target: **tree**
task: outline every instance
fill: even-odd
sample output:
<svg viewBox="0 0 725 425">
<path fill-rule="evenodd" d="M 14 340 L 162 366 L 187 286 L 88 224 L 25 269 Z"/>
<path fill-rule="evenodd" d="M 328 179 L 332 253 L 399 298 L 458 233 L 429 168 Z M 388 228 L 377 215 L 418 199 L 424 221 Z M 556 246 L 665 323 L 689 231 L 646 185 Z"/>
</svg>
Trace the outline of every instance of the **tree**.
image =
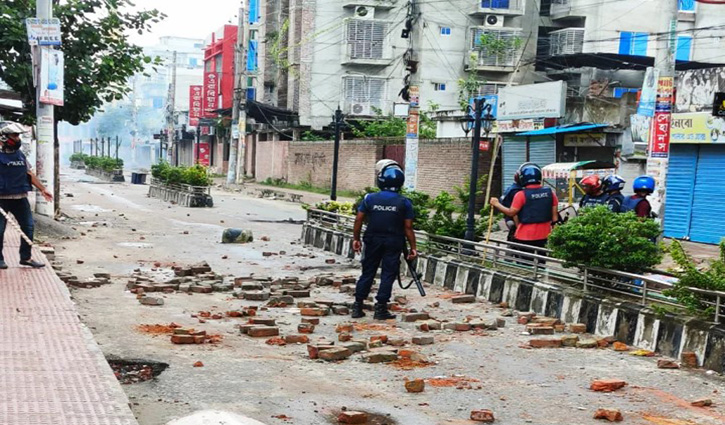
<svg viewBox="0 0 725 425">
<path fill-rule="evenodd" d="M 145 64 L 160 64 L 160 58 L 153 59 L 143 54 L 142 48 L 131 43 L 128 36 L 131 31 L 141 34 L 150 30 L 151 26 L 166 16 L 156 10 L 135 12 L 128 9 L 134 4 L 129 0 L 67 0 L 60 4 L 54 0 L 53 14 L 61 21 L 62 39 L 61 49 L 65 56 L 65 106 L 56 108 L 56 120 L 76 125 L 89 119 L 106 102 L 122 99 L 131 89 L 125 82 L 137 72 L 143 72 Z M 27 41 L 25 18 L 35 17 L 35 0 L 0 2 L 0 78 L 21 95 L 27 110 L 23 120 L 29 124 L 35 121 L 35 88 L 33 84 L 30 48 Z"/>
</svg>

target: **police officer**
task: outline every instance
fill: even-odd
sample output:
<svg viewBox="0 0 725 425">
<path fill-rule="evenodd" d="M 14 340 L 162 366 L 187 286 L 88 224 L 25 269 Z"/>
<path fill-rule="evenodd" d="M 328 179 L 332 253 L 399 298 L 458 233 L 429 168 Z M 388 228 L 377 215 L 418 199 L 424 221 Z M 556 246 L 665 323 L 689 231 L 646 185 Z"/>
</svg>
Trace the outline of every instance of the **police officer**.
<svg viewBox="0 0 725 425">
<path fill-rule="evenodd" d="M 645 175 L 635 179 L 633 183 L 633 190 L 635 194 L 625 199 L 622 205 L 621 211 L 626 212 L 633 211 L 639 217 L 648 218 L 652 218 L 652 207 L 648 200 L 646 199 L 648 195 L 653 193 L 655 188 L 655 182 L 653 178 Z"/>
<path fill-rule="evenodd" d="M 34 224 L 31 208 L 26 194 L 32 190 L 32 186 L 37 187 L 49 203 L 53 198 L 31 170 L 30 165 L 20 148 L 22 143 L 20 134 L 27 132 L 20 124 L 9 122 L 0 123 L 0 207 L 7 213 L 13 215 L 20 225 L 21 229 L 29 239 L 33 240 Z M 32 260 L 31 246 L 21 238 L 20 253 L 20 265 L 36 268 L 44 267 L 43 263 Z M 4 260 L 2 253 L 4 234 L 7 223 L 6 218 L 0 214 L 0 269 L 7 269 L 8 265 Z"/>
<path fill-rule="evenodd" d="M 626 181 L 618 175 L 611 174 L 602 179 L 603 190 L 608 196 L 607 204 L 611 211 L 617 213 L 621 212 L 621 208 L 625 198 L 621 192 L 624 188 Z"/>
<path fill-rule="evenodd" d="M 558 198 L 551 188 L 542 186 L 542 171 L 536 164 L 525 164 L 520 170 L 520 182 L 525 188 L 515 195 L 511 207 L 505 207 L 496 197 L 490 200 L 491 205 L 510 217 L 518 216 L 519 224 L 515 234 L 516 242 L 537 247 L 545 247 L 552 228 L 552 222 L 558 221 Z"/>
<path fill-rule="evenodd" d="M 524 189 L 520 182 L 521 170 L 524 166 L 531 165 L 535 165 L 532 163 L 523 163 L 514 174 L 514 181 L 504 192 L 504 193 L 500 199 L 500 204 L 506 207 L 511 207 L 514 198 L 517 193 Z M 505 221 L 509 231 L 507 238 L 508 241 L 515 241 L 515 234 L 518 223 L 518 217 L 506 217 Z"/>
<path fill-rule="evenodd" d="M 366 195 L 359 206 L 354 228 L 353 250 L 357 252 L 363 251 L 362 262 L 362 272 L 356 286 L 355 299 L 351 314 L 352 318 L 364 318 L 363 304 L 369 295 L 378 269 L 382 263 L 380 285 L 376 298 L 374 319 L 379 320 L 392 319 L 396 317 L 388 311 L 387 304 L 391 297 L 393 284 L 399 273 L 401 254 L 405 248 L 406 238 L 410 244 L 409 260 L 417 256 L 415 235 L 413 229 L 414 212 L 412 202 L 399 193 L 405 180 L 404 173 L 396 162 L 384 159 L 376 165 L 377 185 L 382 191 Z M 367 226 L 362 242 L 360 237 L 363 223 L 367 219 Z"/>
<path fill-rule="evenodd" d="M 607 204 L 609 197 L 603 190 L 603 186 L 599 175 L 593 174 L 582 179 L 580 183 L 584 190 L 585 194 L 580 202 L 579 208 L 594 207 Z"/>
</svg>

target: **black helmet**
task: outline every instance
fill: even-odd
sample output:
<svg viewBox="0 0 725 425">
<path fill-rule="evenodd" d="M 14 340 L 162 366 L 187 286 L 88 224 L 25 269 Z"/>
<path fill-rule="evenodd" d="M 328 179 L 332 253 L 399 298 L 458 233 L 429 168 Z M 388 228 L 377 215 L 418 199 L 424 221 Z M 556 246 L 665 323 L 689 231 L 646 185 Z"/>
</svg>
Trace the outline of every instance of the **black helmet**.
<svg viewBox="0 0 725 425">
<path fill-rule="evenodd" d="M 538 165 L 532 162 L 526 162 L 522 164 L 521 164 L 519 168 L 517 170 L 514 175 L 514 180 L 516 184 L 521 185 L 521 172 L 524 167 L 529 166 L 533 166 L 531 165 L 538 167 Z"/>
<path fill-rule="evenodd" d="M 534 164 L 524 164 L 520 169 L 520 177 L 521 185 L 526 186 L 532 184 L 540 184 L 542 181 L 542 170 L 538 165 Z"/>
<path fill-rule="evenodd" d="M 391 164 L 381 170 L 377 177 L 377 186 L 382 190 L 400 191 L 405 181 L 405 176 L 401 168 L 396 164 Z"/>
</svg>

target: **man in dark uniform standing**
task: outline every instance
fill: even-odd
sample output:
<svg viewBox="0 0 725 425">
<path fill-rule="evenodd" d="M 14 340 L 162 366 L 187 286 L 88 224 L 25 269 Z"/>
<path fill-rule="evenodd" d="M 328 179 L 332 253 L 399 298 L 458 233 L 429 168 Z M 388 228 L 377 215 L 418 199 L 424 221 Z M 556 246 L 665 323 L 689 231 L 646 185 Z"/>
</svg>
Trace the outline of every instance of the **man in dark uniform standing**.
<svg viewBox="0 0 725 425">
<path fill-rule="evenodd" d="M 15 217 L 25 235 L 31 240 L 33 239 L 34 227 L 32 212 L 27 195 L 35 185 L 49 203 L 53 198 L 31 170 L 29 163 L 20 148 L 22 143 L 20 135 L 27 131 L 17 123 L 8 122 L 0 124 L 0 206 L 6 213 Z M 36 268 L 44 267 L 43 263 L 32 260 L 31 246 L 23 239 L 21 239 L 20 252 L 20 265 Z M 0 269 L 8 269 L 2 253 L 4 234 L 7 223 L 7 219 L 0 213 Z"/>
<path fill-rule="evenodd" d="M 609 195 L 604 192 L 602 182 L 598 174 L 593 174 L 582 179 L 580 183 L 585 192 L 585 194 L 580 202 L 580 208 L 595 207 L 602 205 L 608 205 Z"/>
<path fill-rule="evenodd" d="M 399 273 L 401 253 L 405 250 L 406 238 L 410 244 L 409 260 L 417 256 L 415 235 L 413 229 L 414 212 L 411 201 L 403 196 L 399 192 L 403 185 L 405 177 L 399 165 L 393 161 L 381 161 L 376 168 L 377 174 L 377 185 L 382 191 L 366 195 L 359 206 L 354 228 L 353 249 L 357 252 L 363 252 L 362 261 L 362 273 L 357 283 L 351 315 L 353 319 L 364 317 L 363 304 L 369 295 L 378 269 L 382 262 L 381 282 L 376 298 L 374 319 L 379 320 L 392 319 L 396 317 L 388 311 L 387 306 L 392 294 L 392 286 Z M 367 226 L 362 242 L 360 237 L 363 223 L 367 218 Z"/>
</svg>

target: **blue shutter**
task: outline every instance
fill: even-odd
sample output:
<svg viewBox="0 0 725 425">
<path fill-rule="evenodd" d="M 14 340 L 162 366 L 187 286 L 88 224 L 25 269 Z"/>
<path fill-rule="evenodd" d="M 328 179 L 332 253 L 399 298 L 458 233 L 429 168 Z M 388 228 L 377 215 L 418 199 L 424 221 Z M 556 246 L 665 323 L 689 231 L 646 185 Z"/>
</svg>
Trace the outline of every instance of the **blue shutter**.
<svg viewBox="0 0 725 425">
<path fill-rule="evenodd" d="M 648 33 L 635 33 L 633 40 L 633 45 L 632 54 L 636 56 L 647 56 Z"/>
<path fill-rule="evenodd" d="M 692 216 L 690 226 L 690 240 L 697 242 L 716 244 L 725 236 L 725 175 L 722 171 L 725 164 L 725 147 L 716 145 L 700 145 L 694 193 L 694 201 L 692 207 Z M 671 188 L 668 181 L 668 193 Z M 669 192 L 667 198 L 669 199 Z"/>
<path fill-rule="evenodd" d="M 514 139 L 504 136 L 505 140 L 502 147 L 502 163 L 503 171 L 502 186 L 502 191 L 512 184 L 514 174 L 522 163 L 526 162 L 526 141 L 520 138 Z"/>
<path fill-rule="evenodd" d="M 255 40 L 250 40 L 249 43 L 247 57 L 247 71 L 256 71 L 258 65 L 257 50 L 257 46 L 258 42 Z"/>
<path fill-rule="evenodd" d="M 665 237 L 680 238 L 689 236 L 690 222 L 692 217 L 693 195 L 696 174 L 698 151 L 698 145 L 672 145 L 666 184 L 667 188 L 664 218 L 664 233 Z"/>
<path fill-rule="evenodd" d="M 678 0 L 678 7 L 679 11 L 690 12 L 694 12 L 695 10 L 695 0 Z"/>
<path fill-rule="evenodd" d="M 249 23 L 252 24 L 259 22 L 259 0 L 249 0 Z"/>
<path fill-rule="evenodd" d="M 677 43 L 676 60 L 681 61 L 690 61 L 691 54 L 692 40 L 692 36 L 678 36 Z"/>
<path fill-rule="evenodd" d="M 630 55 L 632 51 L 632 32 L 620 32 L 619 54 L 626 55 Z"/>
<path fill-rule="evenodd" d="M 529 147 L 529 161 L 538 164 L 541 168 L 556 162 L 556 141 L 550 137 L 546 136 L 544 137 L 531 137 Z"/>
</svg>

